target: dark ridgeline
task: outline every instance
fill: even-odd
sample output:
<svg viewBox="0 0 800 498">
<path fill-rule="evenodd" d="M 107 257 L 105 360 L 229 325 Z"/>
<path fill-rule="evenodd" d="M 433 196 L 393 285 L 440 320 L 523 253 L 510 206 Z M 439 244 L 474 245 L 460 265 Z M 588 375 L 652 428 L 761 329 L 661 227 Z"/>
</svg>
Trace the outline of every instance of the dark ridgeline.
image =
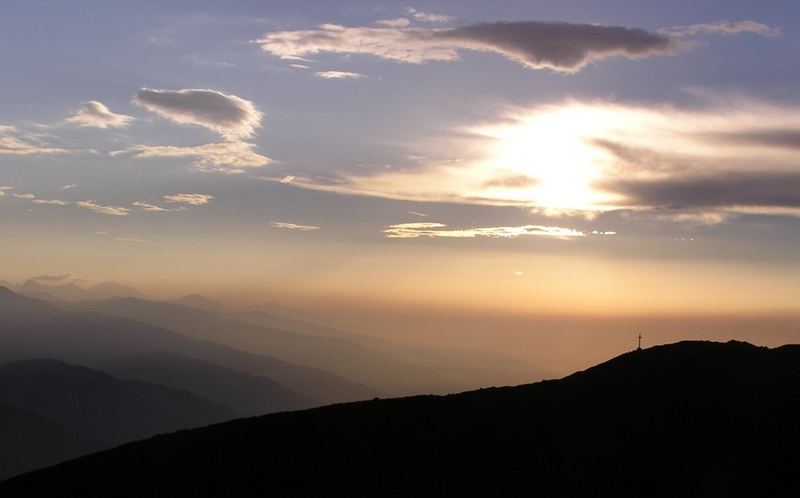
<svg viewBox="0 0 800 498">
<path fill-rule="evenodd" d="M 228 407 L 209 401 L 189 392 L 138 381 L 121 380 L 99 371 L 54 360 L 23 360 L 0 366 L 0 471 L 0 479 L 135 440 L 177 430 L 203 426 L 237 418 L 238 414 Z"/>
<path fill-rule="evenodd" d="M 632 352 L 564 379 L 514 387 L 487 389 L 442 397 L 428 396 L 360 402 L 241 420 L 149 439 L 38 471 L 0 483 L 0 496 L 62 495 L 67 496 L 409 496 L 598 496 L 621 497 L 796 496 L 800 486 L 800 345 L 769 349 L 742 343 L 684 342 Z"/>
</svg>

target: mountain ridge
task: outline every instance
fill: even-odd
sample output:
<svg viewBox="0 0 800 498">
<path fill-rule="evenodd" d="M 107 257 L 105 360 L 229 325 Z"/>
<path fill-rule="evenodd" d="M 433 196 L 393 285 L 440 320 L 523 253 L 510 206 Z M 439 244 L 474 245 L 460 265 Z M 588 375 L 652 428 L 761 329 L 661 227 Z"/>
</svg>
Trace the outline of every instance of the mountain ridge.
<svg viewBox="0 0 800 498">
<path fill-rule="evenodd" d="M 737 342 L 724 343 L 686 341 L 627 353 L 562 379 L 512 387 L 490 388 L 444 396 L 421 396 L 350 403 L 234 421 L 134 443 L 0 483 L 0 492 L 63 489 L 93 497 L 97 488 L 121 496 L 145 496 L 147 487 L 156 485 L 163 493 L 182 492 L 198 496 L 276 492 L 284 496 L 543 496 L 791 496 L 800 481 L 796 469 L 800 459 L 793 450 L 800 441 L 800 397 L 800 346 L 765 348 Z"/>
</svg>

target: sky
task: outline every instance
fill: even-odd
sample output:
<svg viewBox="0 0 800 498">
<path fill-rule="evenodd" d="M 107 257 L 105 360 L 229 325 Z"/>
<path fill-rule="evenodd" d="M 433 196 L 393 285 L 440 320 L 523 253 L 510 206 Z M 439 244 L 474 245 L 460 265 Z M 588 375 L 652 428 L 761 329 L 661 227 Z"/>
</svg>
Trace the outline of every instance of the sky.
<svg viewBox="0 0 800 498">
<path fill-rule="evenodd" d="M 433 1 L 425 2 L 229 1 L 58 1 L 5 2 L 0 25 L 0 232 L 1 280 L 16 282 L 38 274 L 73 275 L 83 280 L 115 280 L 163 298 L 197 291 L 230 303 L 270 300 L 302 305 L 398 306 L 522 313 L 602 314 L 768 312 L 798 312 L 800 220 L 800 66 L 800 4 L 793 1 Z"/>
</svg>

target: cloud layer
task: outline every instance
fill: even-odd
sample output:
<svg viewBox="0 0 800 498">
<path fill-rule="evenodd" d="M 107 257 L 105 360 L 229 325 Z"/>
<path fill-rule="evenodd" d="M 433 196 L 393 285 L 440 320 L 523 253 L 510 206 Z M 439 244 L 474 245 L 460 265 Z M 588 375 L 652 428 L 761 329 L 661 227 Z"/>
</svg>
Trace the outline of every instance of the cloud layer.
<svg viewBox="0 0 800 498">
<path fill-rule="evenodd" d="M 305 231 L 317 230 L 321 227 L 310 225 L 303 225 L 292 223 L 286 222 L 273 221 L 269 222 L 271 228 L 285 229 Z"/>
<path fill-rule="evenodd" d="M 192 193 L 188 194 L 185 193 L 181 194 L 168 195 L 164 196 L 164 200 L 169 203 L 185 204 L 195 206 L 206 205 L 215 197 L 211 195 Z"/>
<path fill-rule="evenodd" d="M 0 154 L 28 156 L 33 155 L 56 154 L 73 152 L 72 150 L 51 146 L 45 143 L 37 136 L 32 134 L 23 132 L 12 126 L 0 125 Z"/>
<path fill-rule="evenodd" d="M 135 118 L 122 114 L 117 114 L 110 111 L 109 108 L 99 101 L 90 101 L 82 103 L 78 111 L 66 118 L 67 122 L 79 125 L 84 127 L 107 128 L 118 128 L 127 126 Z"/>
<path fill-rule="evenodd" d="M 486 23 L 443 29 L 388 27 L 348 27 L 332 24 L 325 24 L 313 30 L 283 31 L 268 33 L 258 42 L 264 51 L 282 58 L 303 57 L 325 52 L 351 54 L 367 54 L 394 61 L 419 64 L 431 61 L 458 61 L 460 51 L 466 50 L 495 53 L 532 69 L 548 69 L 564 72 L 575 72 L 591 62 L 615 56 L 637 59 L 676 52 L 679 45 L 669 36 L 640 29 L 582 24 L 525 21 Z"/>
<path fill-rule="evenodd" d="M 500 238 L 516 238 L 522 236 L 532 236 L 562 238 L 584 237 L 586 233 L 568 228 L 553 226 L 530 225 L 518 226 L 474 227 L 463 229 L 448 229 L 447 225 L 440 223 L 424 222 L 422 223 L 407 223 L 391 225 L 382 231 L 389 238 L 430 238 L 434 237 L 455 238 L 475 238 L 479 237 Z"/>
<path fill-rule="evenodd" d="M 783 33 L 780 28 L 771 27 L 765 24 L 753 21 L 747 20 L 745 21 L 720 21 L 668 28 L 663 28 L 660 32 L 674 36 L 688 36 L 702 34 L 715 34 L 726 35 L 744 33 L 752 33 L 767 36 L 777 36 Z"/>
<path fill-rule="evenodd" d="M 314 76 L 325 79 L 360 79 L 365 77 L 364 75 L 359 73 L 353 72 L 331 70 L 329 71 L 324 71 L 316 72 Z"/>
<path fill-rule="evenodd" d="M 158 90 L 153 89 L 142 89 L 134 98 L 135 103 L 165 118 L 177 123 L 200 126 L 215 131 L 227 139 L 233 141 L 252 137 L 260 124 L 262 114 L 252 102 L 219 91 L 207 89 Z"/>
<path fill-rule="evenodd" d="M 140 158 L 193 158 L 193 168 L 199 171 L 229 173 L 240 173 L 252 168 L 259 168 L 270 164 L 274 162 L 269 158 L 254 151 L 256 146 L 252 143 L 235 141 L 205 144 L 197 146 L 183 146 L 166 145 L 160 146 L 136 145 L 129 148 L 111 152 L 112 156 L 127 154 Z"/>
<path fill-rule="evenodd" d="M 497 123 L 469 128 L 455 139 L 441 139 L 443 149 L 472 151 L 470 156 L 452 160 L 428 160 L 387 170 L 383 168 L 356 175 L 350 174 L 324 179 L 296 176 L 292 185 L 328 191 L 404 200 L 526 207 L 544 214 L 593 216 L 601 212 L 616 210 L 650 212 L 659 219 L 721 221 L 737 214 L 800 215 L 800 107 L 783 105 L 772 105 L 745 99 L 732 99 L 726 102 L 689 109 L 666 106 L 637 106 L 614 103 L 569 101 L 519 110 L 498 117 Z"/>
</svg>

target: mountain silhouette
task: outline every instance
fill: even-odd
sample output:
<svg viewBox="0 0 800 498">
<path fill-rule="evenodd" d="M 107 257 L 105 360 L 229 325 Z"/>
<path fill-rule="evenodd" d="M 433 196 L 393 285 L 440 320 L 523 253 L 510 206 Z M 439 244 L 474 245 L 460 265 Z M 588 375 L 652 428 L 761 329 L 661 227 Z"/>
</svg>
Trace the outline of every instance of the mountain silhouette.
<svg viewBox="0 0 800 498">
<path fill-rule="evenodd" d="M 207 362 L 172 353 L 161 352 L 131 354 L 95 362 L 96 367 L 117 377 L 161 384 L 165 386 L 188 391 L 232 408 L 242 416 L 260 415 L 280 410 L 292 410 L 308 408 L 319 404 L 290 390 L 266 377 L 257 377 Z"/>
<path fill-rule="evenodd" d="M 149 439 L 0 482 L 0 494 L 11 496 L 55 493 L 72 496 L 151 496 L 154 489 L 162 496 L 505 496 L 605 496 L 622 497 L 795 496 L 800 484 L 798 445 L 800 438 L 800 345 L 770 349 L 743 343 L 682 342 L 629 353 L 563 379 L 513 387 L 492 388 L 446 396 L 427 396 L 359 402 L 240 420 Z"/>
<path fill-rule="evenodd" d="M 103 372 L 50 359 L 36 359 L 12 362 L 0 367 L 0 400 L 22 409 L 47 417 L 109 446 L 166 432 L 205 425 L 237 418 L 237 413 L 230 408 L 207 400 L 188 392 L 139 381 L 121 380 Z"/>
<path fill-rule="evenodd" d="M 388 393 L 405 394 L 423 391 L 428 392 L 453 391 L 447 387 L 437 383 L 435 373 L 387 353 L 371 350 L 353 342 L 340 338 L 305 335 L 261 327 L 238 321 L 223 318 L 210 312 L 171 303 L 127 298 L 80 304 L 73 309 L 98 312 L 114 316 L 141 321 L 177 332 L 200 340 L 218 342 L 237 349 L 271 356 L 297 364 L 316 367 L 365 384 L 374 385 Z"/>
<path fill-rule="evenodd" d="M 449 393 L 491 383 L 539 379 L 550 376 L 545 372 L 505 356 L 489 368 L 487 358 L 491 355 L 474 353 L 471 359 L 454 360 L 459 357 L 454 353 L 443 354 L 444 349 L 394 346 L 374 338 L 369 347 L 348 337 L 337 337 L 332 334 L 312 335 L 320 326 L 301 329 L 297 321 L 282 323 L 294 325 L 291 332 L 226 317 L 213 312 L 171 303 L 127 298 L 72 305 L 71 309 L 90 311 L 141 321 L 177 332 L 200 340 L 218 342 L 238 349 L 279 358 L 293 363 L 320 368 L 359 382 L 377 387 L 387 393 L 402 395 L 418 393 Z"/>
<path fill-rule="evenodd" d="M 268 356 L 255 354 L 207 341 L 200 341 L 166 329 L 135 321 L 91 312 L 65 311 L 45 302 L 16 294 L 5 288 L 0 289 L 0 364 L 16 360 L 34 358 L 55 358 L 91 367 L 97 362 L 128 354 L 160 351 L 179 354 L 259 377 L 266 377 L 319 404 L 372 398 L 382 392 L 318 368 L 303 366 Z M 291 409 L 296 406 L 283 406 L 276 402 L 272 411 Z"/>
<path fill-rule="evenodd" d="M 417 369 L 435 375 L 440 385 L 448 386 L 439 393 L 448 393 L 472 389 L 488 385 L 507 385 L 558 377 L 554 373 L 534 366 L 504 354 L 492 351 L 426 345 L 406 344 L 399 344 L 370 335 L 360 334 L 323 325 L 313 322 L 314 315 L 302 319 L 298 317 L 301 311 L 292 310 L 291 316 L 283 316 L 257 309 L 250 309 L 245 311 L 229 312 L 224 317 L 267 328 L 278 329 L 305 335 L 340 338 L 360 345 L 374 351 L 388 354 L 416 365 Z M 416 392 L 436 393 L 438 391 L 426 390 L 424 385 L 417 386 Z M 277 308 L 280 313 L 285 308 Z"/>
<path fill-rule="evenodd" d="M 207 297 L 199 294 L 189 294 L 172 301 L 172 303 L 200 310 L 213 312 L 216 313 L 223 313 L 227 311 L 227 309 L 225 305 Z"/>
</svg>

